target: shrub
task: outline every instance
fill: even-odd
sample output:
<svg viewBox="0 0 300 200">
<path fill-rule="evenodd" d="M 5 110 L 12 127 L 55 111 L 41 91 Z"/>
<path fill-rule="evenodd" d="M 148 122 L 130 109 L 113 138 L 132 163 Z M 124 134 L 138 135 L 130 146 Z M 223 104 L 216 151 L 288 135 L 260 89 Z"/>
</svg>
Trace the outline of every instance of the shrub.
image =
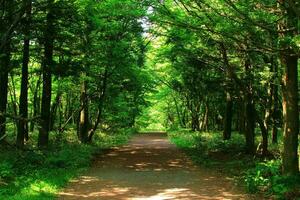
<svg viewBox="0 0 300 200">
<path fill-rule="evenodd" d="M 2 162 L 0 164 L 0 181 L 3 180 L 14 177 L 13 165 L 10 163 L 6 161 Z"/>
</svg>

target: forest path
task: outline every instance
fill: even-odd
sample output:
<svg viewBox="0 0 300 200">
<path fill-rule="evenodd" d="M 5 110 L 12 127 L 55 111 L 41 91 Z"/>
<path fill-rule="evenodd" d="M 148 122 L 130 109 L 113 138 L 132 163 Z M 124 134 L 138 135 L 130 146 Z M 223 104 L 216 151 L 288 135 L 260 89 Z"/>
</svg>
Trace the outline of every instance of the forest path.
<svg viewBox="0 0 300 200">
<path fill-rule="evenodd" d="M 59 195 L 58 200 L 76 200 L 80 199 L 89 200 L 94 200 L 98 199 L 105 200 L 170 200 L 174 199 L 187 200 L 205 200 L 212 199 L 216 200 L 235 199 L 256 199 L 245 194 L 235 187 L 230 179 L 214 171 L 200 168 L 194 165 L 185 154 L 168 141 L 167 135 L 162 133 L 153 133 L 151 134 L 141 134 L 134 136 L 128 144 L 122 147 L 114 148 L 106 154 L 100 155 L 97 157 L 91 169 L 83 175 L 77 179 L 72 181 Z"/>
</svg>

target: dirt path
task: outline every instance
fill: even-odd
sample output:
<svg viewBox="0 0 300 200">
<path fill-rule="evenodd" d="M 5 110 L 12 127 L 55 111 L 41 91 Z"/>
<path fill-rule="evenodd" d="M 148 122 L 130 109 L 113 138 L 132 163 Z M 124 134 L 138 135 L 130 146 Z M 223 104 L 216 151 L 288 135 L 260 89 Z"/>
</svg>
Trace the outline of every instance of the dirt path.
<svg viewBox="0 0 300 200">
<path fill-rule="evenodd" d="M 197 167 L 186 157 L 187 156 L 169 142 L 165 134 L 150 134 L 136 135 L 128 145 L 114 149 L 108 153 L 97 158 L 92 168 L 86 174 L 71 182 L 67 188 L 59 194 L 59 200 L 76 200 L 80 199 L 89 200 L 94 200 L 98 199 L 105 200 L 169 200 L 173 199 L 188 200 L 203 200 L 212 199 L 216 200 L 235 199 L 254 199 L 242 193 L 233 185 L 232 180 L 217 173 Z"/>
</svg>

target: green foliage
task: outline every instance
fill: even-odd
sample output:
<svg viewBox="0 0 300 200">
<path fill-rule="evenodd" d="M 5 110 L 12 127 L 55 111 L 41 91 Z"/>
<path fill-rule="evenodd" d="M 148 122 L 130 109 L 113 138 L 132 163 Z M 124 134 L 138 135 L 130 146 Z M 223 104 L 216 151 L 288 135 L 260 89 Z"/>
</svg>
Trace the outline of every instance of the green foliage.
<svg viewBox="0 0 300 200">
<path fill-rule="evenodd" d="M 0 166 L 0 195 L 2 199 L 19 200 L 33 200 L 31 199 L 41 200 L 54 199 L 58 191 L 65 186 L 68 181 L 84 171 L 90 166 L 94 153 L 101 153 L 101 149 L 106 149 L 114 146 L 124 144 L 135 130 L 129 129 L 125 129 L 118 132 L 109 134 L 101 133 L 97 133 L 97 142 L 93 145 L 85 145 L 74 142 L 73 143 L 68 139 L 57 147 L 51 148 L 46 151 L 35 150 L 21 151 L 17 151 L 14 149 L 1 149 L 0 154 L 1 163 Z"/>
<path fill-rule="evenodd" d="M 207 151 L 212 152 L 221 152 L 219 151 L 228 152 L 240 152 L 243 150 L 244 146 L 244 140 L 243 136 L 237 133 L 234 133 L 231 140 L 223 140 L 223 137 L 221 132 L 195 132 L 188 130 L 180 130 L 178 131 L 171 131 L 169 134 L 170 137 L 172 142 L 181 148 L 193 148 L 198 149 L 203 152 Z M 206 150 L 204 151 L 202 150 L 205 146 Z"/>
<path fill-rule="evenodd" d="M 242 136 L 238 134 L 234 134 L 232 140 L 224 141 L 220 133 L 208 133 L 194 132 L 187 130 L 179 130 L 177 131 L 173 131 L 169 133 L 170 140 L 179 147 L 185 150 L 188 156 L 196 163 L 202 166 L 212 167 L 219 170 L 231 176 L 235 177 L 236 181 L 243 183 L 243 184 L 248 192 L 253 193 L 263 192 L 268 197 L 272 196 L 278 199 L 295 199 L 300 193 L 299 189 L 300 187 L 300 176 L 287 177 L 282 175 L 281 168 L 282 164 L 280 158 L 271 160 L 262 160 L 259 158 L 250 157 L 247 155 L 243 154 L 244 140 Z"/>
<path fill-rule="evenodd" d="M 273 195 L 279 199 L 290 199 L 289 196 L 293 197 L 300 194 L 299 186 L 300 187 L 300 176 L 287 177 L 289 176 L 283 176 L 281 172 L 281 164 L 282 166 L 281 160 L 271 160 L 269 161 L 259 162 L 252 168 L 246 171 L 244 178 L 247 187 L 246 187 L 249 192 L 253 193 L 257 192 L 262 191 L 269 195 Z"/>
<path fill-rule="evenodd" d="M 0 180 L 12 178 L 14 175 L 13 171 L 13 167 L 12 164 L 6 161 L 4 161 L 0 163 Z"/>
<path fill-rule="evenodd" d="M 270 185 L 272 180 L 280 175 L 280 166 L 281 164 L 279 160 L 271 160 L 271 161 L 259 163 L 256 164 L 255 167 L 247 171 L 245 177 L 245 182 L 247 186 L 248 191 L 251 192 L 256 192 L 260 189 L 261 191 L 261 189 L 266 190 L 262 187 L 266 187 Z"/>
<path fill-rule="evenodd" d="M 220 132 L 195 132 L 188 130 L 178 130 L 169 132 L 169 136 L 172 143 L 181 148 L 191 157 L 194 162 L 200 165 L 211 166 L 217 166 L 220 164 L 219 159 L 227 159 L 230 155 L 233 159 L 238 153 L 242 153 L 244 148 L 244 137 L 236 133 L 233 135 L 233 139 L 224 141 Z M 230 165 L 237 165 L 243 164 L 244 160 L 240 160 L 240 163 L 234 162 L 237 160 L 233 160 L 228 163 L 228 170 L 236 171 L 234 169 L 230 169 Z"/>
</svg>

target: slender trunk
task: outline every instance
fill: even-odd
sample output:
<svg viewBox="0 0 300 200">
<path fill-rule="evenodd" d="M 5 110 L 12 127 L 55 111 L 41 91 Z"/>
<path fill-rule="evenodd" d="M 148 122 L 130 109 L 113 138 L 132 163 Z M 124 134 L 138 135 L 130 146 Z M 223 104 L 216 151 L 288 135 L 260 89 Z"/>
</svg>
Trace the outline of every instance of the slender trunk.
<svg viewBox="0 0 300 200">
<path fill-rule="evenodd" d="M 30 0 L 26 0 L 27 5 L 26 10 L 26 18 L 24 24 L 24 38 L 23 53 L 22 74 L 21 84 L 19 104 L 19 116 L 20 118 L 18 128 L 17 138 L 16 143 L 19 148 L 22 148 L 24 145 L 24 138 L 28 139 L 28 123 L 26 119 L 28 118 L 28 67 L 30 56 L 30 35 L 31 15 L 32 1 Z"/>
<path fill-rule="evenodd" d="M 59 108 L 58 106 L 59 120 L 59 125 L 58 130 L 61 130 L 63 119 L 64 121 L 63 116 L 64 116 L 63 109 L 63 105 L 61 102 Z"/>
<path fill-rule="evenodd" d="M 228 59 L 227 51 L 224 44 L 222 42 L 220 45 L 222 57 L 223 57 L 223 62 L 225 70 L 226 80 L 226 111 L 225 115 L 224 124 L 223 139 L 225 140 L 229 140 L 231 137 L 232 125 L 232 121 L 233 103 L 231 93 L 230 93 L 232 78 L 233 71 Z"/>
<path fill-rule="evenodd" d="M 209 115 L 208 117 L 209 113 L 209 106 L 207 101 L 206 100 L 205 107 L 205 113 L 203 119 L 203 121 L 201 129 L 207 131 L 208 131 L 208 123 Z"/>
<path fill-rule="evenodd" d="M 5 136 L 6 132 L 6 117 L 3 115 L 6 114 L 7 105 L 8 89 L 8 70 L 10 62 L 10 49 L 8 45 L 5 52 L 0 52 L 0 89 L 1 93 L 0 104 L 0 136 L 1 140 L 0 141 L 2 141 Z"/>
<path fill-rule="evenodd" d="M 244 98 L 243 96 L 240 100 L 239 104 L 238 119 L 239 126 L 238 130 L 240 134 L 244 134 L 245 132 L 245 107 Z"/>
<path fill-rule="evenodd" d="M 39 79 L 37 81 L 36 86 L 33 92 L 33 111 L 32 116 L 35 117 L 39 115 L 40 113 L 40 91 L 41 79 L 39 76 Z M 35 125 L 35 121 L 33 119 L 30 124 L 30 131 L 33 132 L 34 130 Z"/>
<path fill-rule="evenodd" d="M 229 140 L 231 138 L 232 124 L 232 120 L 233 104 L 231 95 L 228 91 L 226 94 L 226 108 L 225 115 L 224 124 L 223 139 L 225 140 Z"/>
<path fill-rule="evenodd" d="M 52 80 L 51 72 L 53 63 L 53 56 L 54 34 L 54 23 L 53 6 L 54 0 L 48 0 L 48 8 L 49 10 L 47 15 L 46 24 L 46 29 L 44 35 L 45 44 L 44 45 L 44 60 L 42 69 L 43 77 L 43 89 L 42 93 L 41 116 L 41 121 L 38 139 L 38 145 L 40 148 L 44 148 L 48 146 L 49 138 L 50 113 L 51 103 Z"/>
<path fill-rule="evenodd" d="M 278 83 L 277 78 L 278 80 L 277 74 L 279 73 L 278 70 L 278 63 L 276 59 L 278 58 L 274 57 L 272 59 L 272 71 L 275 75 L 274 76 L 273 82 L 271 86 L 272 88 L 272 106 L 271 110 L 272 116 L 271 115 L 272 121 L 272 143 L 274 144 L 278 143 L 278 127 L 277 129 L 279 118 L 279 113 L 280 113 L 279 109 L 279 105 L 278 88 Z"/>
<path fill-rule="evenodd" d="M 91 142 L 97 128 L 101 120 L 103 109 L 103 107 L 105 99 L 107 87 L 108 81 L 108 70 L 106 67 L 104 74 L 104 76 L 102 82 L 101 89 L 101 93 L 99 99 L 98 110 L 97 119 L 93 127 L 89 132 L 88 141 Z"/>
<path fill-rule="evenodd" d="M 268 132 L 267 127 L 265 122 L 259 118 L 258 114 L 256 112 L 256 118 L 261 130 L 262 140 L 262 144 L 261 142 L 262 146 L 261 148 L 262 150 L 262 156 L 267 156 L 268 152 Z"/>
<path fill-rule="evenodd" d="M 255 123 L 254 106 L 253 102 L 252 97 L 249 93 L 247 96 L 246 105 L 246 124 L 245 128 L 246 146 L 246 152 L 250 154 L 254 154 L 255 148 L 254 138 L 255 134 L 254 129 L 255 131 Z"/>
<path fill-rule="evenodd" d="M 52 104 L 50 118 L 50 123 L 49 127 L 50 131 L 54 130 L 55 121 L 57 112 L 57 109 L 59 109 L 61 103 L 62 93 L 63 95 L 62 90 L 61 92 L 59 88 L 58 91 L 54 101 Z"/>
<path fill-rule="evenodd" d="M 199 111 L 198 106 L 200 107 L 201 105 L 195 105 L 194 101 L 193 103 L 192 101 L 192 110 L 191 108 L 192 114 L 192 130 L 195 131 L 200 131 L 200 126 L 199 115 Z"/>
<path fill-rule="evenodd" d="M 12 107 L 9 109 L 13 111 L 13 115 L 16 116 L 18 115 L 18 104 L 16 94 L 16 88 L 15 84 L 14 75 L 13 73 L 9 73 L 9 75 L 11 79 L 10 83 L 9 81 L 8 83 L 8 87 L 10 99 L 10 104 L 7 105 Z M 15 123 L 15 126 L 18 126 L 18 123 Z M 17 122 L 17 120 L 14 121 Z"/>
<path fill-rule="evenodd" d="M 79 138 L 82 143 L 88 143 L 88 136 L 89 118 L 88 106 L 87 89 L 87 82 L 85 81 L 83 81 L 81 88 L 81 99 L 80 97 L 81 104 L 81 108 L 79 120 Z"/>
<path fill-rule="evenodd" d="M 177 115 L 179 123 L 181 127 L 184 127 L 184 123 L 183 122 L 184 120 L 182 116 L 181 117 L 181 113 L 179 109 L 178 103 L 175 96 L 173 96 L 173 98 L 175 105 Z"/>
<path fill-rule="evenodd" d="M 6 132 L 6 117 L 4 116 L 6 113 L 7 108 L 8 88 L 8 79 L 11 57 L 11 49 L 10 47 L 11 43 L 11 39 L 12 38 L 8 37 L 4 40 L 2 40 L 2 37 L 0 43 L 2 48 L 0 48 L 0 89 L 1 93 L 0 104 L 0 143 L 5 138 Z M 7 19 L 6 23 L 1 24 L 0 26 L 2 30 L 0 30 L 0 35 L 1 37 L 6 34 L 5 31 L 5 25 L 9 24 L 9 21 L 11 21 L 11 19 Z M 4 28 L 4 32 L 3 33 L 3 28 Z"/>
<path fill-rule="evenodd" d="M 246 107 L 245 114 L 246 112 L 245 119 L 246 124 L 245 129 L 246 149 L 247 154 L 254 154 L 255 152 L 255 107 L 253 97 L 253 90 L 251 80 L 251 68 L 250 61 L 248 58 L 245 63 L 245 68 L 247 79 L 247 84 L 245 90 L 245 99 Z"/>
</svg>

